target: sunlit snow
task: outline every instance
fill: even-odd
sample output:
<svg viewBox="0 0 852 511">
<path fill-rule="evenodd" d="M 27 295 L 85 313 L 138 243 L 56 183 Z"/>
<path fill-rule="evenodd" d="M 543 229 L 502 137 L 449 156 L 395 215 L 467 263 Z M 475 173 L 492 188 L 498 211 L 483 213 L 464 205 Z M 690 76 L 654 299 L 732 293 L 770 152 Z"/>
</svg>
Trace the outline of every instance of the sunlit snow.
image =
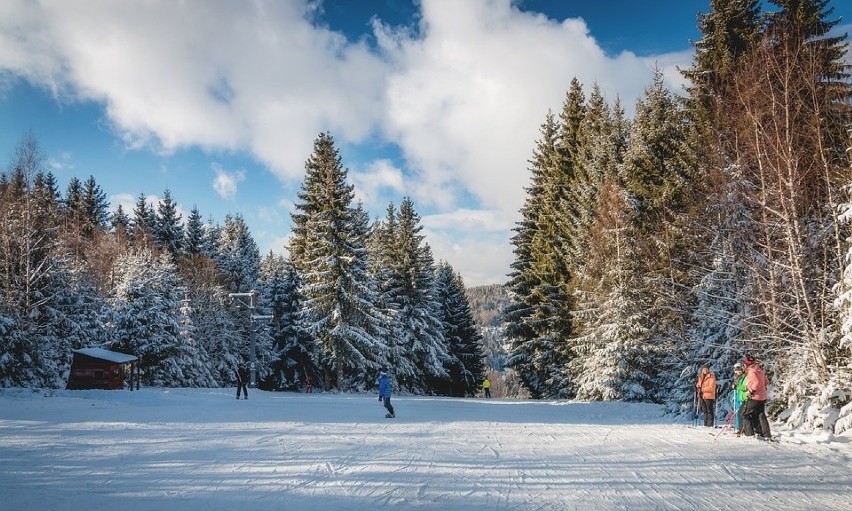
<svg viewBox="0 0 852 511">
<path fill-rule="evenodd" d="M 780 442 L 771 444 L 699 427 L 663 416 L 658 406 L 641 404 L 465 399 L 394 396 L 397 419 L 387 419 L 376 395 L 268 393 L 250 389 L 250 400 L 235 400 L 233 389 L 143 389 L 139 391 L 41 391 L 0 389 L 0 508 L 12 510 L 68 510 L 121 509 L 125 511 L 310 510 L 439 509 L 443 510 L 624 509 L 848 510 L 852 499 L 852 437 L 838 437 L 829 442 L 807 442 L 808 437 L 778 430 Z"/>
</svg>

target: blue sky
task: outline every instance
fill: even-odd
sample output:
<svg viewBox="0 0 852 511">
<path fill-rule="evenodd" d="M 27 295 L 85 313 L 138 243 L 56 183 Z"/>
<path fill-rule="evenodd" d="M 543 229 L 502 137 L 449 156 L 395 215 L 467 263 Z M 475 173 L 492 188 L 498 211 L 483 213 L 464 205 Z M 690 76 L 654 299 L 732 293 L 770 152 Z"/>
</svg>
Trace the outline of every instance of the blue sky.
<svg viewBox="0 0 852 511">
<path fill-rule="evenodd" d="M 94 176 L 113 204 L 130 209 L 141 192 L 155 202 L 167 188 L 185 215 L 193 206 L 220 223 L 228 213 L 242 213 L 261 249 L 284 253 L 291 225 L 289 216 L 316 134 L 328 130 L 334 137 L 357 194 L 375 219 L 406 196 L 412 198 L 436 258 L 449 261 L 470 286 L 505 282 L 512 256 L 509 241 L 528 182 L 527 163 L 547 109 L 559 110 L 571 79 L 577 77 L 589 90 L 596 81 L 610 100 L 619 96 L 629 112 L 658 66 L 674 90 L 683 86 L 676 67 L 690 65 L 698 12 L 707 12 L 709 0 L 559 0 L 276 1 L 189 0 L 185 2 L 113 0 L 6 0 L 0 3 L 0 148 L 5 168 L 16 145 L 27 132 L 36 135 L 63 190 L 70 178 Z M 833 6 L 847 28 L 852 17 L 852 2 L 836 1 Z"/>
</svg>

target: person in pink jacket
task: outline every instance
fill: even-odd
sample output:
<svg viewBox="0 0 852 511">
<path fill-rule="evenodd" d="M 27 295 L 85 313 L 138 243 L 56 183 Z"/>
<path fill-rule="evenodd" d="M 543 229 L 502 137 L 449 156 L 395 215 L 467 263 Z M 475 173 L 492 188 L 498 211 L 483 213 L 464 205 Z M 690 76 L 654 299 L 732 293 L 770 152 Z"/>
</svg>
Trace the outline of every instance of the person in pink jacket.
<svg viewBox="0 0 852 511">
<path fill-rule="evenodd" d="M 765 411 L 765 407 L 768 396 L 767 389 L 769 382 L 768 378 L 760 364 L 751 355 L 746 355 L 743 362 L 746 369 L 746 387 L 748 394 L 748 399 L 745 405 L 744 417 L 752 426 L 752 430 L 760 439 L 771 440 L 771 435 L 769 423 Z"/>
</svg>

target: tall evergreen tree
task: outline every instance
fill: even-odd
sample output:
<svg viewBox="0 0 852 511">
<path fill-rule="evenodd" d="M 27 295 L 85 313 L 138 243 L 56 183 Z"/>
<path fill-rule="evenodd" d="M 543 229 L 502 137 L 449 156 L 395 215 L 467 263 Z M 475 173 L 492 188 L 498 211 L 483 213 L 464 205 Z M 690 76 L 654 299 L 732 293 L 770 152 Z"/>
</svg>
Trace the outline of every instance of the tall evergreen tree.
<svg viewBox="0 0 852 511">
<path fill-rule="evenodd" d="M 177 206 L 172 199 L 169 190 L 165 190 L 163 194 L 163 198 L 159 201 L 154 226 L 154 240 L 157 247 L 169 254 L 175 261 L 181 250 L 184 236 L 183 227 L 181 223 L 181 216 L 177 210 Z"/>
<path fill-rule="evenodd" d="M 204 225 L 198 207 L 194 206 L 187 220 L 184 232 L 184 237 L 182 245 L 184 254 L 190 257 L 198 256 L 203 253 Z"/>
<path fill-rule="evenodd" d="M 109 323 L 113 341 L 109 344 L 112 349 L 137 356 L 139 360 L 142 383 L 151 386 L 175 386 L 189 383 L 184 379 L 182 363 L 192 363 L 192 358 L 198 358 L 199 353 L 187 353 L 181 334 L 182 308 L 181 286 L 174 266 L 168 259 L 156 258 L 151 251 L 144 249 L 138 252 L 121 256 L 116 263 L 115 273 L 117 280 L 111 300 L 111 315 Z"/>
<path fill-rule="evenodd" d="M 259 250 L 242 216 L 238 214 L 226 216 L 217 244 L 215 260 L 218 268 L 224 280 L 226 289 L 234 293 L 243 293 L 251 291 L 254 287 L 259 277 L 260 269 L 260 257 Z"/>
<path fill-rule="evenodd" d="M 145 195 L 141 193 L 138 197 L 133 211 L 130 226 L 130 240 L 137 246 L 145 247 L 153 241 L 153 236 L 156 226 L 156 211 L 147 203 L 147 199 Z"/>
<path fill-rule="evenodd" d="M 447 374 L 443 366 L 448 357 L 447 345 L 440 319 L 440 305 L 435 295 L 434 264 L 430 247 L 425 243 L 419 216 L 416 212 L 412 201 L 407 197 L 402 200 L 397 216 L 394 249 L 397 259 L 393 267 L 394 277 L 398 285 L 391 307 L 401 332 L 399 342 L 410 361 L 418 371 L 413 381 L 398 375 L 399 384 L 413 391 L 425 391 L 430 378 L 441 378 Z"/>
<path fill-rule="evenodd" d="M 264 312 L 273 316 L 271 333 L 274 344 L 274 350 L 278 355 L 271 368 L 270 380 L 267 384 L 272 388 L 278 389 L 299 390 L 309 377 L 315 382 L 320 382 L 323 376 L 319 363 L 321 357 L 317 346 L 301 328 L 299 318 L 302 298 L 299 293 L 299 278 L 291 263 L 280 256 L 276 256 L 270 251 L 262 262 L 260 283 L 261 307 Z"/>
<path fill-rule="evenodd" d="M 84 233 L 89 236 L 93 235 L 97 231 L 105 227 L 109 220 L 109 204 L 106 194 L 96 182 L 94 176 L 90 176 L 83 185 L 83 194 L 82 201 L 85 217 Z"/>
<path fill-rule="evenodd" d="M 553 369 L 560 370 L 555 362 L 557 351 L 554 347 L 554 333 L 551 327 L 552 314 L 548 307 L 546 287 L 552 283 L 551 277 L 554 271 L 553 251 L 554 230 L 552 205 L 559 203 L 559 177 L 562 167 L 562 155 L 558 149 L 559 128 L 552 113 L 548 113 L 541 129 L 541 138 L 536 144 L 530 164 L 531 184 L 527 189 L 527 197 L 521 210 L 522 220 L 515 229 L 516 234 L 512 239 L 514 258 L 508 286 L 512 303 L 506 309 L 504 319 L 507 335 L 511 341 L 509 366 L 517 372 L 522 383 L 535 399 L 551 395 L 550 379 Z"/>
<path fill-rule="evenodd" d="M 347 172 L 342 166 L 340 157 L 330 134 L 322 133 L 314 142 L 314 150 L 306 163 L 306 173 L 292 218 L 294 225 L 290 249 L 291 259 L 300 276 L 300 293 L 304 296 L 303 319 L 305 328 L 322 348 L 326 388 L 351 389 L 372 385 L 374 373 L 386 359 L 386 347 L 382 339 L 386 333 L 387 318 L 377 309 L 376 283 L 368 273 L 369 262 L 364 233 L 368 230 L 365 218 L 352 207 L 353 189 L 346 182 Z"/>
<path fill-rule="evenodd" d="M 453 396 L 476 396 L 485 373 L 482 349 L 482 337 L 474 321 L 461 276 L 455 273 L 449 263 L 442 263 L 438 265 L 436 277 L 436 288 L 441 305 L 444 336 L 447 341 L 449 357 L 444 364 L 448 375 L 447 386 L 443 387 L 436 385 L 436 391 Z"/>
</svg>

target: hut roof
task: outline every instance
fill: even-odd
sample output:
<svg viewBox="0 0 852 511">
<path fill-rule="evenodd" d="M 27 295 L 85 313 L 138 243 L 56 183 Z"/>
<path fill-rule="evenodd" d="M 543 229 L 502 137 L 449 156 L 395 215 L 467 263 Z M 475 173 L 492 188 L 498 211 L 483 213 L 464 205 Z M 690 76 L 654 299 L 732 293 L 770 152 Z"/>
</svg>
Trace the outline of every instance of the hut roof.
<svg viewBox="0 0 852 511">
<path fill-rule="evenodd" d="M 137 357 L 123 353 L 111 351 L 100 348 L 84 348 L 82 349 L 74 350 L 74 353 L 78 353 L 83 355 L 116 363 L 128 363 L 137 360 Z"/>
</svg>

